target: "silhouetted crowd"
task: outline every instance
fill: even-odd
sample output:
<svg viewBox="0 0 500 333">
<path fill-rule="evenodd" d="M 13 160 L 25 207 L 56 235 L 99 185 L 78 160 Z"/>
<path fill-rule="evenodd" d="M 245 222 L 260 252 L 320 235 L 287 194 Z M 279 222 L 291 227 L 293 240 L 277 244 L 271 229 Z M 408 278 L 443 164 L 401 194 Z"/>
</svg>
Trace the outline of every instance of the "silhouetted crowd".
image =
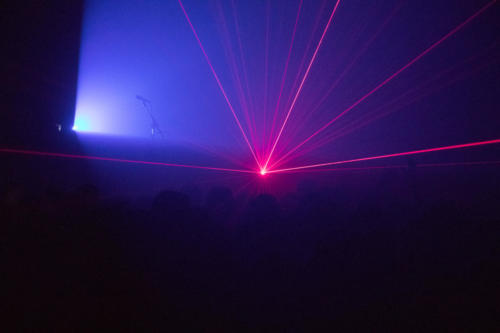
<svg viewBox="0 0 500 333">
<path fill-rule="evenodd" d="M 20 184 L 12 183 L 3 188 L 1 195 L 1 314 L 18 330 L 41 331 L 109 330 L 144 331 L 188 331 L 315 332 L 319 331 L 400 332 L 460 331 L 487 332 L 498 323 L 500 218 L 498 201 L 465 204 L 451 200 L 427 202 L 410 192 L 409 196 L 400 195 L 392 188 L 381 188 L 358 199 L 343 188 L 300 188 L 295 192 L 279 198 L 265 194 L 243 199 L 224 187 L 214 188 L 203 195 L 165 190 L 156 196 L 148 209 L 138 208 L 126 200 L 103 197 L 96 186 L 87 185 L 70 192 L 50 188 L 34 195 Z"/>
</svg>

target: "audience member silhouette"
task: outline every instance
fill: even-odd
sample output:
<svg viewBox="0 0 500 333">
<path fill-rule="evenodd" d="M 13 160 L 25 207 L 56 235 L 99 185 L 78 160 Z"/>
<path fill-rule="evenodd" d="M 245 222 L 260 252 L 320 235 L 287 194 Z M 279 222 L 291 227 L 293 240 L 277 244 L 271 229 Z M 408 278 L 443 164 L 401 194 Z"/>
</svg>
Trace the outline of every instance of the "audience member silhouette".
<svg viewBox="0 0 500 333">
<path fill-rule="evenodd" d="M 95 185 L 85 185 L 67 193 L 52 187 L 34 194 L 17 182 L 6 185 L 1 191 L 0 247 L 3 265 L 2 284 L 10 289 L 2 300 L 2 310 L 28 330 L 45 326 L 60 330 L 111 323 L 133 330 L 153 330 L 175 324 L 186 330 L 272 331 L 318 329 L 333 321 L 347 329 L 366 331 L 393 318 L 391 330 L 405 331 L 406 319 L 447 317 L 445 328 L 460 331 L 466 324 L 463 318 L 472 309 L 456 297 L 481 305 L 485 311 L 498 300 L 499 261 L 492 255 L 500 242 L 498 230 L 499 215 L 497 207 L 487 207 L 484 202 L 465 206 L 457 200 L 440 200 L 415 206 L 409 203 L 408 177 L 412 185 L 416 166 L 409 160 L 407 174 L 404 169 L 392 170 L 382 176 L 377 186 L 361 192 L 341 187 L 327 188 L 315 183 L 303 183 L 296 192 L 279 198 L 265 193 L 245 200 L 235 197 L 229 188 L 217 187 L 208 191 L 202 200 L 192 201 L 189 195 L 168 189 L 156 195 L 149 210 L 145 211 L 104 199 Z M 434 322 L 421 323 L 419 330 L 432 330 Z M 27 312 L 36 314 L 31 322 L 22 321 Z"/>
</svg>

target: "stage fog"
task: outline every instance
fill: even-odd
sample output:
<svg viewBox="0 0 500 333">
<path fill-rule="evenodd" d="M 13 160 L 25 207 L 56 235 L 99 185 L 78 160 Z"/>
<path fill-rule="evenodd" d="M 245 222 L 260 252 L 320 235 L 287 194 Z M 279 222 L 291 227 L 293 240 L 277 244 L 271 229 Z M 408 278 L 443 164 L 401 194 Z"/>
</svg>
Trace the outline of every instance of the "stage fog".
<svg viewBox="0 0 500 333">
<path fill-rule="evenodd" d="M 403 152 L 499 139 L 500 117 L 494 116 L 499 107 L 494 89 L 485 89 L 498 75 L 498 42 L 494 27 L 494 1 L 459 3 L 445 0 L 417 2 L 394 0 L 367 6 L 365 1 L 264 1 L 214 0 L 210 1 L 108 0 L 87 0 L 85 7 L 82 31 L 77 100 L 74 128 L 83 142 L 90 136 L 102 135 L 129 140 L 140 137 L 146 145 L 151 142 L 203 151 L 211 156 L 210 161 L 191 158 L 191 162 L 201 164 L 209 162 L 211 167 L 231 167 L 260 172 Z M 415 156 L 416 163 L 457 163 L 481 160 L 490 155 L 475 155 L 468 150 L 457 153 L 437 153 Z M 183 163 L 182 154 L 166 154 L 155 158 L 163 162 Z M 383 160 L 382 166 L 406 164 L 407 160 Z"/>
</svg>

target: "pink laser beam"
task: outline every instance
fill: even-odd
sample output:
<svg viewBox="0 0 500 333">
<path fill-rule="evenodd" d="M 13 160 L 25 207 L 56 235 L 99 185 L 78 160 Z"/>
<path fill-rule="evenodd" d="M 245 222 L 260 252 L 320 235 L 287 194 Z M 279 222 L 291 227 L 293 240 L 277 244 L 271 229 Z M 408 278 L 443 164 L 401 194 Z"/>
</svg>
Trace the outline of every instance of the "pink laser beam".
<svg viewBox="0 0 500 333">
<path fill-rule="evenodd" d="M 321 106 L 334 90 L 342 80 L 349 72 L 359 59 L 367 50 L 385 28 L 387 25 L 401 8 L 403 4 L 403 1 L 398 5 L 394 9 L 378 29 L 375 33 L 368 41 L 364 43 L 362 47 L 356 54 L 334 82 L 316 105 L 308 114 L 312 114 L 320 108 Z"/>
<path fill-rule="evenodd" d="M 231 5 L 233 14 L 233 18 L 236 34 L 241 64 L 248 102 L 250 110 L 254 110 L 254 105 L 251 92 L 247 71 L 247 67 L 242 43 L 237 10 L 234 0 L 231 0 Z M 257 127 L 255 121 L 255 113 L 251 113 L 252 116 L 249 115 L 249 127 L 255 131 Z M 253 139 L 254 144 L 255 152 L 259 161 L 260 161 L 259 151 L 256 148 L 255 139 Z M 253 132 L 250 136 L 254 137 Z"/>
<path fill-rule="evenodd" d="M 340 0 L 337 1 L 333 9 L 328 22 L 325 28 L 317 46 L 301 82 L 290 107 L 276 139 L 273 145 L 266 162 L 264 168 L 267 168 L 270 160 L 283 131 L 292 111 L 301 92 L 304 84 L 309 74 L 311 68 L 315 60 L 319 50 L 323 42 L 325 36 L 330 26 L 333 19 L 335 13 L 340 3 Z"/>
<path fill-rule="evenodd" d="M 500 139 L 494 139 L 496 140 L 491 140 L 448 146 L 418 150 L 411 151 L 405 152 L 374 156 L 354 159 L 341 161 L 323 163 L 303 166 L 289 168 L 283 169 L 271 170 L 266 173 L 275 173 L 300 170 L 323 167 L 326 166 L 338 165 L 350 163 L 388 158 L 395 157 L 406 156 L 438 151 L 451 150 L 486 145 L 492 144 L 496 144 L 500 143 Z"/>
<path fill-rule="evenodd" d="M 226 56 L 229 60 L 231 73 L 232 73 L 233 79 L 236 83 L 236 91 L 245 119 L 247 123 L 251 142 L 254 147 L 256 147 L 255 130 L 252 126 L 252 122 L 250 118 L 249 112 L 249 108 L 247 102 L 239 72 L 236 63 L 235 56 L 232 50 L 230 35 L 227 26 L 222 7 L 220 1 L 217 1 L 217 5 L 218 13 L 222 22 L 221 21 L 221 26 L 222 34 L 225 39 L 223 39 L 223 44 L 225 48 Z M 254 150 L 260 162 L 260 157 L 258 153 L 257 149 Z"/>
<path fill-rule="evenodd" d="M 274 130 L 274 126 L 278 112 L 284 87 L 285 81 L 287 74 L 291 56 L 294 44 L 295 38 L 301 11 L 303 3 L 303 0 L 300 0 L 297 13 L 295 22 L 292 33 L 291 41 L 287 57 L 285 63 L 284 71 L 281 79 L 280 88 L 276 105 L 273 116 L 273 123 L 272 127 L 271 136 Z"/>
<path fill-rule="evenodd" d="M 123 159 L 104 157 L 92 156 L 69 154 L 48 152 L 44 152 L 29 150 L 12 149 L 4 148 L 0 148 L 0 153 L 20 154 L 25 155 L 66 158 L 79 159 L 93 160 L 113 162 L 127 163 L 147 165 L 163 166 L 170 167 L 175 167 L 216 171 L 247 173 L 257 174 L 258 172 L 250 170 L 243 170 L 237 169 L 223 168 L 204 166 L 191 165 L 168 163 L 147 161 L 133 160 Z"/>
<path fill-rule="evenodd" d="M 206 52 L 196 31 L 183 5 L 181 0 L 177 0 L 194 35 L 214 76 L 215 79 L 222 93 L 239 128 L 244 138 L 244 139 L 248 146 L 260 170 L 260 164 L 255 153 L 241 124 L 227 95 L 211 62 Z"/>
<path fill-rule="evenodd" d="M 321 15 L 326 5 L 327 0 L 323 0 L 320 7 L 317 15 L 314 21 L 314 25 L 311 31 L 311 35 L 309 38 L 299 65 L 293 82 L 291 86 L 291 92 L 297 89 L 302 76 L 303 72 L 305 72 L 305 68 L 303 68 L 306 63 L 307 57 L 308 52 L 311 47 L 314 38 L 313 38 L 318 28 L 320 21 Z M 268 142 L 266 147 L 266 152 L 269 152 L 273 143 L 274 132 L 276 123 L 276 118 L 277 114 L 275 113 L 272 123 L 271 130 L 269 134 Z M 289 94 L 287 101 L 285 105 L 291 105 L 293 94 Z"/>
<path fill-rule="evenodd" d="M 359 59 L 366 51 L 370 46 L 377 38 L 379 34 L 383 31 L 385 27 L 392 19 L 401 8 L 406 1 L 401 1 L 392 11 L 375 33 L 368 41 L 364 43 L 362 47 L 351 60 L 328 90 L 318 102 L 308 110 L 307 114 L 301 119 L 301 123 L 308 121 L 321 106 L 335 89 L 337 85 L 341 82 L 344 76 L 349 73 L 349 72 Z M 278 159 L 278 161 L 276 161 L 268 168 L 272 169 L 282 161 L 282 159 Z M 312 147 L 308 149 L 311 151 L 316 149 Z"/>
<path fill-rule="evenodd" d="M 470 61 L 476 57 L 474 56 L 459 64 L 440 72 L 430 79 L 418 86 L 414 87 L 406 92 L 380 107 L 377 108 L 358 120 L 353 122 L 334 132 L 330 135 L 313 146 L 302 150 L 298 153 L 295 154 L 295 157 L 300 157 L 324 145 L 365 126 L 379 119 L 387 116 L 414 103 L 419 100 L 433 94 L 438 91 L 455 83 L 490 65 L 492 63 L 484 63 L 465 74 L 460 75 L 455 79 L 439 86 L 426 92 L 419 94 L 403 104 L 399 103 L 408 96 L 435 82 L 445 75 L 455 70 L 460 65 L 470 62 Z M 270 166 L 269 169 L 273 169 L 280 164 L 282 165 L 291 159 L 289 155 L 279 159 Z M 387 111 L 380 113 L 378 112 L 385 109 L 389 109 Z"/>
<path fill-rule="evenodd" d="M 374 88 L 345 110 L 338 115 L 307 138 L 283 156 L 282 159 L 295 151 L 327 128 L 331 125 L 337 120 L 362 102 L 404 71 L 423 57 L 440 44 L 453 35 L 495 3 L 498 0 L 493 0 L 487 4 L 459 25 L 453 29 L 440 39 L 404 66 L 387 78 L 381 83 Z"/>
<path fill-rule="evenodd" d="M 264 85 L 263 97 L 264 95 L 263 102 L 263 133 L 266 138 L 267 134 L 267 124 L 268 100 L 268 90 L 269 80 L 268 76 L 269 68 L 269 52 L 270 30 L 270 15 L 271 9 L 270 4 L 270 0 L 266 0 L 266 27 L 265 36 L 264 71 Z M 263 152 L 266 148 L 262 147 Z M 265 145 L 264 141 L 261 145 Z"/>
<path fill-rule="evenodd" d="M 388 166 L 359 167 L 353 167 L 347 168 L 343 167 L 339 168 L 320 169 L 298 170 L 294 172 L 306 172 L 315 173 L 337 171 L 358 171 L 394 169 L 407 169 L 409 165 L 390 165 Z M 455 162 L 435 163 L 431 163 L 417 164 L 415 168 L 430 167 L 439 167 L 462 166 L 467 166 L 500 165 L 500 161 L 474 161 L 470 162 Z M 292 171 L 289 172 L 292 173 Z"/>
<path fill-rule="evenodd" d="M 304 53 L 298 66 L 298 69 L 293 82 L 291 86 L 293 91 L 298 85 L 300 80 L 303 67 L 306 62 L 307 55 L 313 41 L 314 35 L 318 28 L 320 22 L 321 14 L 326 5 L 327 0 L 323 0 L 317 15 L 314 21 L 314 25 L 311 31 L 311 35 L 308 40 L 306 47 L 304 49 Z M 286 105 L 290 105 L 293 97 L 293 95 L 289 95 Z M 270 137 L 268 145 L 268 150 L 270 150 L 272 142 L 272 137 Z M 275 132 L 271 130 L 271 136 Z M 274 122 L 273 125 L 274 128 Z"/>
</svg>

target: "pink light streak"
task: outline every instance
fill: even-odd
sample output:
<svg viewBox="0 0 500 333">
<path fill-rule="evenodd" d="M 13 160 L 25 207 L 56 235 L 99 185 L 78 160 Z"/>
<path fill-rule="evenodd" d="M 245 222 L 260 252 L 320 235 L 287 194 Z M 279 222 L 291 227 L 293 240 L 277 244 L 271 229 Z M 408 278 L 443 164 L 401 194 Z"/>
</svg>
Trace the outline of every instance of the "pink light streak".
<svg viewBox="0 0 500 333">
<path fill-rule="evenodd" d="M 316 169 L 302 170 L 290 171 L 290 173 L 296 172 L 299 173 L 305 172 L 316 173 L 326 172 L 343 171 L 362 171 L 375 170 L 398 169 L 408 169 L 408 165 L 402 165 L 377 166 L 369 167 L 350 167 L 348 168 L 344 167 L 340 168 Z M 500 161 L 473 161 L 471 162 L 458 162 L 436 163 L 432 163 L 418 164 L 415 166 L 416 168 L 441 167 L 464 166 L 473 166 L 496 165 L 500 165 Z"/>
<path fill-rule="evenodd" d="M 306 47 L 304 49 L 304 53 L 299 64 L 292 84 L 291 85 L 290 92 L 287 99 L 285 105 L 291 105 L 292 100 L 294 96 L 293 96 L 292 92 L 297 89 L 303 73 L 304 73 L 306 68 L 303 66 L 307 66 L 307 56 L 312 46 L 316 32 L 318 29 L 321 17 L 321 14 L 325 9 L 328 0 L 323 0 L 314 21 L 314 25 L 311 31 L 311 35 L 308 39 Z M 273 139 L 275 131 L 276 119 L 274 118 L 272 122 L 271 130 L 267 141 L 268 141 L 266 148 L 266 154 L 270 151 L 273 143 Z M 275 113 L 275 117 L 278 116 Z"/>
<path fill-rule="evenodd" d="M 495 4 L 497 0 L 493 0 L 487 4 L 463 22 L 449 32 L 421 53 L 400 69 L 391 75 L 378 85 L 334 118 L 296 146 L 283 156 L 281 159 L 283 159 L 291 154 L 301 147 L 306 143 L 329 127 L 336 121 L 361 103 L 388 83 L 431 51 L 460 30 L 494 4 Z"/>
<path fill-rule="evenodd" d="M 222 93 L 239 128 L 249 149 L 257 164 L 260 169 L 260 164 L 258 159 L 239 120 L 231 103 L 224 89 L 214 68 L 206 52 L 196 31 L 185 9 L 181 0 L 177 0 L 185 16 L 190 27 L 209 66 L 220 89 Z"/>
<path fill-rule="evenodd" d="M 285 81 L 287 74 L 291 56 L 294 44 L 295 37 L 300 16 L 301 11 L 303 3 L 303 0 L 300 0 L 295 22 L 292 34 L 291 41 L 287 57 L 285 63 L 284 71 L 281 79 L 280 88 L 276 105 L 273 116 L 271 131 L 271 137 L 274 131 L 275 123 L 279 108 L 284 87 Z"/>
<path fill-rule="evenodd" d="M 321 15 L 326 5 L 327 0 L 323 0 L 320 8 L 316 17 L 315 16 L 314 25 L 311 31 L 311 34 L 309 38 L 299 65 L 292 85 L 291 86 L 291 90 L 295 90 L 299 83 L 303 69 L 305 62 L 306 64 L 307 56 L 308 52 L 311 47 L 314 38 L 313 38 L 318 28 L 320 21 Z M 271 137 L 269 138 L 268 149 L 269 151 L 272 143 L 272 137 L 274 133 L 274 128 L 271 132 Z M 289 95 L 287 100 L 286 105 L 290 105 L 293 95 Z M 273 125 L 274 127 L 274 122 Z"/>
<path fill-rule="evenodd" d="M 242 81 L 240 77 L 239 71 L 236 64 L 236 58 L 232 50 L 231 38 L 229 32 L 222 7 L 220 1 L 217 1 L 217 7 L 220 18 L 222 22 L 220 24 L 225 43 L 223 43 L 225 50 L 227 59 L 228 58 L 233 79 L 236 83 L 235 85 L 237 94 L 240 104 L 242 110 L 249 129 L 250 139 L 255 148 L 255 128 L 252 127 L 252 122 L 250 118 L 248 105 L 247 98 L 243 89 Z M 260 162 L 260 157 L 256 149 L 255 152 Z"/>
<path fill-rule="evenodd" d="M 301 124 L 305 123 L 314 116 L 316 111 L 318 111 L 342 80 L 350 71 L 358 61 L 382 32 L 391 20 L 394 18 L 405 2 L 405 0 L 403 0 L 396 6 L 370 39 L 364 43 L 359 51 L 352 56 L 348 65 L 344 66 L 344 69 L 327 91 L 315 104 L 311 104 L 311 106 L 306 108 L 307 112 L 300 120 Z M 282 158 L 272 163 L 269 169 L 273 169 L 277 165 L 281 163 L 282 165 Z M 309 147 L 306 153 L 315 150 L 317 147 Z M 296 135 L 298 126 L 300 129 L 300 124 L 296 124 L 294 129 Z M 365 25 L 364 27 L 360 27 L 358 32 L 367 27 Z M 343 52 L 342 58 L 346 56 L 347 52 Z M 356 39 L 358 37 L 352 37 L 352 39 Z M 300 155 L 305 154 L 302 151 Z M 283 148 L 282 150 L 278 152 L 283 152 Z M 296 155 L 291 157 L 298 157 Z"/>
<path fill-rule="evenodd" d="M 258 171 L 249 170 L 245 170 L 226 168 L 221 168 L 215 167 L 180 164 L 158 162 L 134 160 L 114 158 L 105 157 L 91 156 L 80 155 L 37 151 L 29 150 L 10 149 L 6 148 L 0 148 L 0 153 L 4 153 L 26 155 L 34 156 L 53 157 L 76 159 L 94 160 L 101 161 L 126 163 L 157 166 L 174 167 L 215 171 L 256 174 Z"/>
<path fill-rule="evenodd" d="M 231 0 L 231 5 L 232 9 L 235 28 L 239 51 L 240 58 L 241 62 L 244 81 L 245 84 L 249 107 L 250 110 L 254 110 L 254 105 L 247 72 L 247 67 L 243 48 L 243 44 L 241 40 L 241 35 L 239 25 L 238 15 L 236 7 L 234 0 Z M 257 127 L 255 123 L 255 113 L 251 113 L 251 118 L 249 115 L 249 127 L 255 131 Z M 254 150 L 256 154 L 258 161 L 260 161 L 259 151 L 256 149 L 254 134 L 251 133 L 252 137 Z M 260 162 L 256 163 L 260 166 Z"/>
<path fill-rule="evenodd" d="M 351 60 L 328 90 L 319 101 L 312 109 L 313 110 L 308 113 L 312 115 L 312 114 L 319 109 L 326 100 L 335 89 L 345 76 L 345 75 L 349 73 L 352 68 L 357 62 L 365 53 L 371 45 L 377 38 L 387 25 L 401 8 L 404 2 L 402 2 L 398 5 L 397 5 L 387 18 L 374 34 L 362 47 Z"/>
<path fill-rule="evenodd" d="M 268 100 L 268 93 L 269 79 L 268 75 L 269 71 L 269 53 L 270 31 L 270 17 L 271 15 L 270 0 L 266 0 L 266 23 L 265 38 L 264 67 L 264 81 L 263 88 L 264 86 L 263 97 L 264 95 L 263 102 L 263 130 L 264 136 L 267 136 L 267 124 Z M 265 145 L 264 141 L 262 145 Z"/>
<path fill-rule="evenodd" d="M 340 161 L 331 162 L 309 165 L 275 170 L 267 171 L 267 173 L 277 173 L 281 172 L 301 170 L 314 168 L 318 168 L 326 166 L 338 165 L 350 163 L 388 158 L 413 155 L 426 153 L 439 151 L 452 150 L 472 147 L 492 144 L 496 144 L 500 143 L 500 139 L 496 139 L 494 140 L 490 140 L 463 144 L 448 146 L 433 148 L 405 152 L 374 156 L 355 159 Z"/>
<path fill-rule="evenodd" d="M 304 149 L 292 156 L 288 155 L 281 158 L 268 168 L 273 170 L 279 163 L 283 164 L 295 157 L 303 156 L 316 149 L 339 138 L 349 134 L 393 113 L 394 113 L 434 93 L 459 81 L 464 79 L 478 71 L 492 64 L 490 63 L 483 63 L 467 73 L 463 74 L 448 82 L 441 84 L 436 88 L 430 89 L 413 97 L 405 102 L 405 98 L 419 91 L 429 87 L 433 83 L 437 81 L 442 77 L 456 70 L 459 65 L 463 65 L 469 62 L 477 56 L 473 56 L 460 64 L 440 72 L 430 79 L 419 85 L 409 90 L 380 107 L 379 107 L 357 120 L 352 122 L 336 131 L 334 131 L 325 138 L 306 149 Z M 382 109 L 387 111 L 379 113 Z"/>
<path fill-rule="evenodd" d="M 311 68 L 317 56 L 319 49 L 323 42 L 325 36 L 330 26 L 334 16 L 340 3 L 340 0 L 337 1 L 333 9 L 328 22 L 319 41 L 314 53 L 304 75 L 290 107 L 276 139 L 273 145 L 266 162 L 263 168 L 267 168 L 268 164 L 271 159 L 275 149 L 279 141 L 287 122 L 299 96 L 302 90 L 304 84 L 309 74 Z"/>
</svg>

